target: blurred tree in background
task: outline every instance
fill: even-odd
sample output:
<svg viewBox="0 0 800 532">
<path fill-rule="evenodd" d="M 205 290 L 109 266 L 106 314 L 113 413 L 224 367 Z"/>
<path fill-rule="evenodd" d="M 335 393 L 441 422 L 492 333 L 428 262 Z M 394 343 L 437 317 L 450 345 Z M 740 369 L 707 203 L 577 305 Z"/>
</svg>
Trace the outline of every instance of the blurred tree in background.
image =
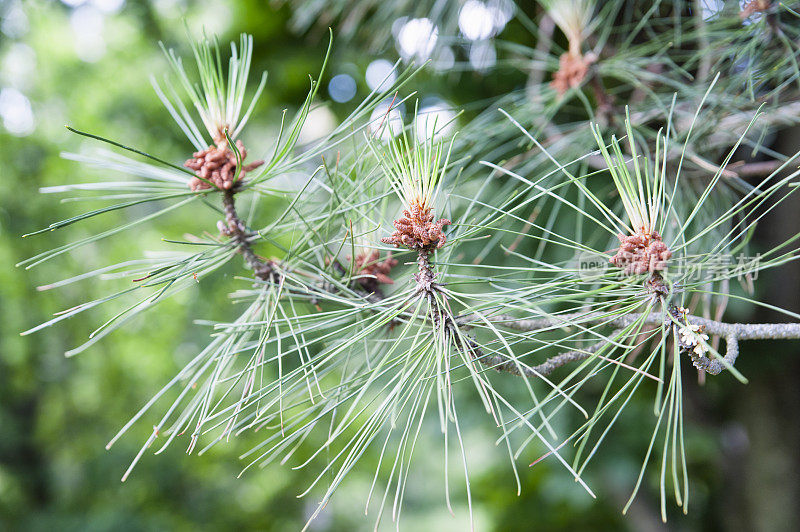
<svg viewBox="0 0 800 532">
<path fill-rule="evenodd" d="M 436 23 L 439 41 L 430 63 L 413 81 L 423 108 L 450 118 L 451 109 L 464 109 L 459 123 L 480 119 L 499 105 L 491 97 L 527 91 L 532 75 L 515 47 L 534 46 L 526 21 L 542 15 L 539 5 L 507 2 L 266 2 L 258 0 L 0 0 L 0 160 L 4 190 L 0 204 L 0 346 L 0 528 L 12 530 L 188 530 L 192 529 L 299 530 L 316 508 L 318 491 L 299 499 L 316 473 L 274 464 L 237 476 L 244 464 L 237 457 L 260 441 L 257 432 L 187 458 L 178 446 L 144 459 L 124 485 L 118 480 L 151 431 L 141 425 L 106 452 L 105 445 L 123 423 L 204 346 L 207 334 L 196 318 L 230 321 L 238 315 L 229 303 L 230 281 L 242 272 L 239 262 L 229 264 L 194 289 L 164 302 L 158 312 L 141 316 L 76 358 L 64 359 L 64 350 L 81 343 L 100 317 L 80 315 L 41 335 L 18 336 L 65 308 L 107 294 L 99 284 L 70 285 L 57 292 L 36 287 L 140 255 L 171 249 L 160 240 L 174 227 L 193 227 L 197 213 L 182 211 L 143 226 L 127 237 L 91 245 L 29 272 L 13 265 L 41 251 L 42 242 L 20 236 L 75 213 L 74 206 L 37 193 L 40 188 L 62 184 L 86 169 L 58 156 L 61 151 L 77 152 L 89 142 L 64 130 L 66 123 L 173 160 L 185 160 L 186 142 L 152 91 L 149 74 L 161 77 L 168 67 L 156 42 L 185 51 L 185 28 L 204 28 L 225 43 L 244 31 L 254 36 L 253 72 L 269 71 L 269 80 L 244 137 L 248 147 L 277 134 L 282 109 L 296 110 L 307 94 L 309 73 L 318 72 L 327 44 L 327 25 L 335 32 L 333 51 L 312 116 L 301 134 L 301 144 L 326 135 L 388 74 L 398 57 L 408 59 L 421 53 L 410 32 L 429 32 Z M 800 359 L 797 341 L 776 344 L 752 342 L 736 366 L 750 381 L 745 387 L 731 378 L 683 379 L 687 453 L 692 477 L 693 505 L 687 516 L 672 508 L 668 526 L 660 522 L 656 475 L 649 479 L 626 517 L 620 514 L 651 437 L 652 402 L 638 397 L 585 477 L 600 498 L 592 500 L 553 462 L 520 469 L 522 492 L 516 496 L 513 476 L 484 424 L 470 422 L 480 414 L 464 413 L 465 440 L 472 456 L 471 485 L 476 528 L 484 530 L 791 530 L 800 529 Z M 468 526 L 465 500 L 457 500 L 451 517 L 439 485 L 440 455 L 416 454 L 417 478 L 411 478 L 402 517 L 406 530 L 465 530 Z M 311 528 L 315 530 L 362 530 L 373 526 L 361 513 L 379 457 L 369 453 Z M 761 273 L 755 285 L 757 299 L 799 313 L 800 271 L 793 262 Z M 769 213 L 756 231 L 753 247 L 766 250 L 798 232 L 800 215 L 795 198 Z M 139 206 L 76 226 L 69 236 L 57 232 L 47 236 L 55 246 L 150 213 L 149 207 Z M 790 121 L 763 143 L 784 155 L 800 150 L 800 134 Z M 768 309 L 732 305 L 729 313 L 735 321 L 782 321 Z M 494 8 L 491 25 L 470 23 L 468 13 L 482 6 Z M 320 443 L 308 441 L 299 454 L 309 456 Z M 277 198 L 262 209 L 280 211 L 286 206 Z M 503 136 L 499 123 L 489 121 L 485 130 Z M 437 471 L 437 482 L 426 482 L 425 471 Z M 202 227 L 213 227 L 214 216 L 208 214 Z"/>
</svg>

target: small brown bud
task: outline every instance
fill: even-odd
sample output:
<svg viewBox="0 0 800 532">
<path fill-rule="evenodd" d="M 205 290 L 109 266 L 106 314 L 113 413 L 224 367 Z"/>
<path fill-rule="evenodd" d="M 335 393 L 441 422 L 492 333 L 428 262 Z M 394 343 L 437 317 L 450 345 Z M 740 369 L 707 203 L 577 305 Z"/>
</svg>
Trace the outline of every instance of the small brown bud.
<svg viewBox="0 0 800 532">
<path fill-rule="evenodd" d="M 565 53 L 560 56 L 559 63 L 559 70 L 555 72 L 551 86 L 557 91 L 559 95 L 563 95 L 568 89 L 578 87 L 585 78 L 592 60 L 589 56 L 576 55 L 568 53 Z"/>
<path fill-rule="evenodd" d="M 208 181 L 219 189 L 228 190 L 232 188 L 238 179 L 243 179 L 247 173 L 262 165 L 264 161 L 258 160 L 242 166 L 239 176 L 234 176 L 237 164 L 235 154 L 230 149 L 224 136 L 216 146 L 210 146 L 204 150 L 193 153 L 193 158 L 186 161 L 183 166 L 195 171 L 197 176 L 190 181 L 189 185 L 192 191 L 209 189 L 213 186 Z M 242 162 L 246 158 L 247 152 L 241 140 L 237 140 L 236 145 L 240 153 Z"/>
<path fill-rule="evenodd" d="M 619 234 L 620 246 L 616 254 L 611 258 L 610 262 L 623 269 L 625 275 L 642 274 L 648 272 L 652 273 L 665 269 L 667 261 L 671 258 L 671 252 L 658 233 L 654 231 L 648 234 L 638 233 L 630 235 Z"/>
<path fill-rule="evenodd" d="M 412 205 L 409 210 L 403 210 L 403 216 L 392 223 L 397 230 L 389 237 L 381 238 L 382 242 L 400 247 L 401 245 L 412 249 L 439 249 L 446 243 L 446 237 L 443 233 L 443 227 L 451 224 L 450 220 L 442 219 L 434 222 L 434 216 L 430 208 L 417 205 Z"/>
<path fill-rule="evenodd" d="M 379 284 L 393 284 L 394 282 L 389 275 L 393 267 L 397 265 L 398 261 L 392 257 L 392 252 L 387 253 L 386 257 L 381 263 L 380 258 L 380 252 L 377 250 L 365 250 L 357 255 L 355 261 L 355 267 L 359 274 L 365 276 L 358 279 L 359 284 L 364 288 L 370 292 L 377 292 Z"/>
</svg>

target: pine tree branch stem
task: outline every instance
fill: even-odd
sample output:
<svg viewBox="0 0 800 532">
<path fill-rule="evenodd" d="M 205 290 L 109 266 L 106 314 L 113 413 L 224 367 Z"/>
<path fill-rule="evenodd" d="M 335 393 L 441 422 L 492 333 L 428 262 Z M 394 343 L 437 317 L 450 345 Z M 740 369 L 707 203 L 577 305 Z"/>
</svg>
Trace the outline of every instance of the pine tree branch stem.
<svg viewBox="0 0 800 532">
<path fill-rule="evenodd" d="M 452 318 L 442 309 L 432 294 L 437 289 L 436 276 L 429 261 L 430 249 L 419 249 L 417 259 L 418 273 L 414 276 L 419 294 L 427 298 L 431 307 L 431 315 L 435 326 L 444 330 L 448 338 L 468 351 L 475 361 L 495 370 L 525 377 L 546 376 L 556 369 L 573 362 L 584 360 L 594 354 L 609 342 L 600 341 L 585 348 L 567 351 L 554 356 L 535 366 L 527 366 L 500 355 L 485 355 L 477 344 L 456 329 L 460 328 L 469 329 L 478 318 L 473 315 Z M 739 353 L 738 340 L 779 339 L 800 339 L 800 323 L 768 323 L 756 324 L 728 323 L 690 315 L 685 318 L 690 324 L 701 326 L 705 333 L 726 338 L 726 349 L 725 362 L 705 357 L 692 357 L 696 367 L 713 375 L 719 374 L 727 364 L 733 366 Z M 602 324 L 615 327 L 614 336 L 633 323 L 672 325 L 670 319 L 665 317 L 663 312 L 652 312 L 646 315 L 639 313 L 628 314 L 615 318 L 599 314 L 575 313 L 546 318 L 522 319 L 504 315 L 494 316 L 492 322 L 510 329 L 526 332 L 572 326 L 576 323 L 589 324 Z M 234 243 L 247 265 L 261 281 L 274 281 L 276 276 L 272 262 L 263 260 L 254 253 L 250 240 L 251 235 L 239 217 L 235 207 L 235 188 L 223 191 L 223 209 L 225 216 L 225 225 L 222 230 Z M 383 293 L 374 293 L 366 296 L 372 303 L 383 299 Z"/>
<path fill-rule="evenodd" d="M 255 276 L 260 279 L 265 281 L 274 280 L 275 273 L 271 261 L 265 261 L 258 257 L 253 250 L 250 240 L 252 235 L 248 232 L 246 226 L 239 217 L 235 207 L 235 188 L 224 190 L 222 202 L 225 216 L 225 227 L 221 228 L 226 235 L 230 237 L 232 241 L 242 255 L 246 264 L 249 269 L 253 270 Z"/>
<path fill-rule="evenodd" d="M 793 339 L 800 339 L 800 323 L 761 323 L 757 324 L 727 323 L 688 314 L 685 319 L 691 324 L 701 326 L 704 333 L 725 338 L 727 346 L 724 361 L 733 367 L 739 353 L 738 344 L 740 340 Z M 567 327 L 576 323 L 587 324 L 602 324 L 617 328 L 612 337 L 632 324 L 638 322 L 651 325 L 672 324 L 671 320 L 661 312 L 652 312 L 646 315 L 641 313 L 634 313 L 616 318 L 610 318 L 606 315 L 580 313 L 566 314 L 553 318 L 541 318 L 526 320 L 503 315 L 490 318 L 491 322 L 514 330 L 526 332 Z M 546 375 L 561 366 L 590 357 L 608 342 L 602 341 L 581 350 L 568 351 L 552 357 L 540 364 L 522 372 L 523 376 Z M 518 364 L 502 356 L 482 356 L 481 362 L 496 369 L 517 375 L 521 375 Z M 706 357 L 697 357 L 692 360 L 697 367 L 713 375 L 718 375 L 727 365 L 719 360 Z M 475 316 L 465 316 L 455 320 L 459 327 L 468 327 L 479 319 Z"/>
<path fill-rule="evenodd" d="M 601 341 L 591 345 L 584 349 L 566 351 L 547 359 L 543 362 L 535 366 L 527 366 L 509 359 L 500 355 L 484 355 L 474 358 L 480 363 L 498 371 L 529 378 L 545 376 L 551 373 L 558 368 L 573 362 L 577 362 L 589 358 L 602 348 L 607 342 Z"/>
<path fill-rule="evenodd" d="M 430 293 L 436 289 L 437 285 L 435 281 L 436 276 L 430 263 L 429 259 L 431 252 L 430 250 L 424 248 L 418 250 L 418 256 L 417 260 L 418 268 L 418 273 L 414 275 L 414 278 L 417 283 L 417 289 L 418 293 Z"/>
<path fill-rule="evenodd" d="M 644 318 L 644 324 L 659 324 L 666 321 L 662 312 L 652 312 L 646 315 L 639 313 L 633 313 L 615 318 L 603 314 L 579 313 L 563 314 L 551 318 L 521 319 L 505 315 L 499 315 L 489 318 L 492 323 L 501 325 L 519 331 L 530 331 L 566 327 L 575 323 L 590 324 L 604 323 L 615 327 L 625 327 Z M 800 323 L 764 323 L 758 324 L 728 323 L 692 315 L 688 315 L 687 320 L 692 324 L 702 325 L 706 333 L 725 337 L 733 335 L 742 340 L 779 339 L 800 339 Z M 458 325 L 465 325 L 478 321 L 477 316 L 467 315 L 457 319 Z"/>
<path fill-rule="evenodd" d="M 223 233 L 228 236 L 242 255 L 248 269 L 253 270 L 255 277 L 263 281 L 272 282 L 278 282 L 281 275 L 272 261 L 266 261 L 257 256 L 253 250 L 251 241 L 255 234 L 250 232 L 240 218 L 235 207 L 235 195 L 238 189 L 234 187 L 228 190 L 223 190 L 222 203 L 225 216 L 225 223 L 220 222 L 220 228 Z M 385 295 L 379 288 L 369 292 L 353 285 L 354 291 L 371 303 L 379 303 L 385 299 Z M 346 271 L 338 262 L 334 262 L 334 267 L 344 275 Z M 326 291 L 335 292 L 334 288 Z"/>
</svg>

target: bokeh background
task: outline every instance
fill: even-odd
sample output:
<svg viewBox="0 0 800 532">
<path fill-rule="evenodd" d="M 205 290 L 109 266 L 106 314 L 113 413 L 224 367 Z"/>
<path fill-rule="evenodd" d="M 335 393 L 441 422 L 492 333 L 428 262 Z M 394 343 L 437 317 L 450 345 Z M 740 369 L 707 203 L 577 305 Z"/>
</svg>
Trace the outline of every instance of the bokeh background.
<svg viewBox="0 0 800 532">
<path fill-rule="evenodd" d="M 66 123 L 181 162 L 190 148 L 152 91 L 149 77 L 167 72 L 158 41 L 187 52 L 186 31 L 218 33 L 223 43 L 246 31 L 255 37 L 254 71 L 269 70 L 269 81 L 245 137 L 248 148 L 266 151 L 283 109 L 294 110 L 308 91 L 308 75 L 318 73 L 327 43 L 326 23 L 338 34 L 331 63 L 303 140 L 308 141 L 327 132 L 377 84 L 400 55 L 420 52 L 413 37 L 430 31 L 429 26 L 404 27 L 407 20 L 386 20 L 383 46 L 357 31 L 347 4 L 316 2 L 317 10 L 293 11 L 297 5 L 251 0 L 0 0 L 0 337 L 0 530 L 299 530 L 314 507 L 318 491 L 299 499 L 314 474 L 276 465 L 237 476 L 244 464 L 236 457 L 258 440 L 253 437 L 217 447 L 203 456 L 186 456 L 178 444 L 159 456 L 147 455 L 124 485 L 119 479 L 149 431 L 144 423 L 108 452 L 104 444 L 207 338 L 192 319 L 226 320 L 235 314 L 227 295 L 238 264 L 117 332 L 73 359 L 64 358 L 64 351 L 82 342 L 100 317 L 91 313 L 25 338 L 17 334 L 46 320 L 55 312 L 106 293 L 102 285 L 71 285 L 62 290 L 36 290 L 48 283 L 150 251 L 166 250 L 162 237 L 199 229 L 190 212 L 166 218 L 122 238 L 96 244 L 28 271 L 13 265 L 39 251 L 119 223 L 135 213 L 114 213 L 62 233 L 22 239 L 21 235 L 78 212 L 81 207 L 38 192 L 40 187 L 99 177 L 58 156 L 61 151 L 80 151 L 86 142 L 63 128 Z M 591 501 L 558 467 L 545 462 L 532 469 L 522 468 L 523 493 L 518 497 L 502 452 L 493 448 L 494 435 L 475 426 L 465 436 L 478 465 L 472 472 L 473 504 L 479 530 L 800 530 L 800 350 L 796 341 L 777 344 L 748 343 L 737 367 L 751 380 L 745 387 L 726 375 L 701 384 L 685 378 L 692 499 L 688 516 L 672 510 L 667 526 L 660 522 L 655 472 L 626 518 L 620 515 L 651 434 L 651 404 L 647 398 L 631 408 L 589 474 L 600 498 Z M 443 47 L 415 84 L 426 112 L 465 108 L 464 121 L 490 104 L 488 99 L 525 85 L 525 73 L 503 67 L 503 58 L 479 26 L 453 22 L 464 2 L 454 2 L 452 22 L 438 33 L 440 40 L 458 34 L 460 44 Z M 401 523 L 406 530 L 466 530 L 464 500 L 453 518 L 446 509 L 440 478 L 425 477 L 441 458 L 419 452 Z M 377 457 L 367 455 L 312 530 L 368 530 L 374 519 L 363 517 L 363 505 Z M 756 280 L 757 295 L 771 304 L 800 312 L 800 273 L 792 263 Z M 800 230 L 800 208 L 790 205 L 777 209 L 760 227 L 754 246 L 766 248 Z M 512 42 L 531 38 L 510 16 L 505 2 L 489 2 L 500 10 L 492 33 Z M 783 320 L 766 309 L 733 309 L 735 319 Z M 798 132 L 789 130 L 772 143 L 784 153 L 798 150 Z"/>
</svg>

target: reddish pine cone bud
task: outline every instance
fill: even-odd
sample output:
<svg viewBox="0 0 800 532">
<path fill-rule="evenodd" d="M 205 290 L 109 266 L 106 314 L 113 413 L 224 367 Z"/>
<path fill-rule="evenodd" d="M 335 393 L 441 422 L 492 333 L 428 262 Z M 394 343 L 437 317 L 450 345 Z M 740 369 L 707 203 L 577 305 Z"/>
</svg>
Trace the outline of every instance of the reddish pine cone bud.
<svg viewBox="0 0 800 532">
<path fill-rule="evenodd" d="M 586 56 L 578 55 L 573 55 L 569 53 L 565 53 L 560 56 L 559 63 L 559 70 L 555 72 L 551 86 L 557 91 L 559 95 L 563 95 L 569 88 L 574 88 L 580 85 L 586 76 L 591 62 Z"/>
<path fill-rule="evenodd" d="M 409 210 L 403 210 L 403 216 L 393 222 L 396 230 L 390 237 L 381 238 L 382 242 L 395 245 L 397 247 L 404 246 L 410 249 L 439 249 L 445 244 L 446 238 L 442 230 L 444 226 L 452 224 L 450 220 L 442 219 L 434 222 L 434 216 L 430 208 L 412 205 Z"/>
<path fill-rule="evenodd" d="M 771 6 L 771 0 L 751 0 L 751 1 L 742 6 L 742 8 L 739 14 L 740 18 L 744 20 L 756 13 L 767 11 Z"/>
<path fill-rule="evenodd" d="M 184 166 L 194 171 L 197 176 L 191 179 L 189 185 L 193 191 L 213 188 L 211 183 L 218 188 L 224 190 L 230 190 L 237 180 L 243 179 L 246 173 L 262 165 L 264 161 L 259 160 L 242 166 L 238 178 L 234 176 L 237 164 L 236 157 L 225 141 L 220 143 L 216 146 L 210 146 L 204 150 L 193 153 L 193 157 L 185 162 Z M 240 140 L 236 140 L 236 146 L 240 153 L 243 162 L 247 155 L 247 151 Z"/>
<path fill-rule="evenodd" d="M 392 258 L 392 252 L 388 253 L 384 261 L 379 262 L 380 254 L 379 250 L 365 250 L 357 255 L 355 261 L 355 266 L 358 273 L 366 276 L 358 278 L 358 282 L 362 287 L 371 292 L 376 292 L 380 284 L 393 284 L 393 280 L 389 276 L 393 267 L 397 265 L 398 261 Z"/>
<path fill-rule="evenodd" d="M 671 257 L 671 252 L 658 233 L 654 231 L 650 234 L 638 233 L 631 235 L 619 234 L 620 246 L 616 254 L 611 258 L 610 262 L 623 269 L 624 275 L 642 274 L 646 272 L 652 273 L 666 268 L 666 263 Z"/>
</svg>

